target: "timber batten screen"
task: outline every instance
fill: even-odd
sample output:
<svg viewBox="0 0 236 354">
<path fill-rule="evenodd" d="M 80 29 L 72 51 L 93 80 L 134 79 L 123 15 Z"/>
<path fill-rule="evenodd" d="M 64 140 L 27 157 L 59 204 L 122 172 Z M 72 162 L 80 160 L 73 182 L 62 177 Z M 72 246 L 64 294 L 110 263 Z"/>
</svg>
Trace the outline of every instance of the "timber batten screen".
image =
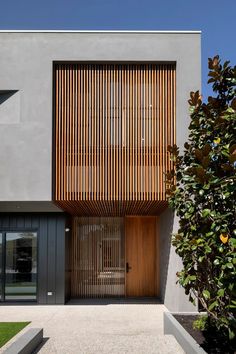
<svg viewBox="0 0 236 354">
<path fill-rule="evenodd" d="M 127 213 L 129 208 L 131 214 L 155 214 L 166 206 L 164 177 L 164 173 L 171 169 L 167 146 L 175 143 L 175 64 L 54 64 L 55 157 L 55 202 L 64 209 L 79 215 L 123 215 Z"/>
<path fill-rule="evenodd" d="M 123 218 L 100 218 L 84 217 L 80 218 L 76 217 L 73 220 L 73 226 L 71 254 L 71 297 L 96 297 L 125 296 L 125 262 L 124 239 L 124 231 Z"/>
</svg>

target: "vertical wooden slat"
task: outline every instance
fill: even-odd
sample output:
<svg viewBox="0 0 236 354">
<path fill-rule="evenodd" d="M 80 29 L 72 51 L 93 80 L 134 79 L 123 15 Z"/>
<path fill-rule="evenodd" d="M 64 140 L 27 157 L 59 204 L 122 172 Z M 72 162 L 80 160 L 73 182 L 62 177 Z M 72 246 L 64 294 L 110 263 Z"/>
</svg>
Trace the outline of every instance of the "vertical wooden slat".
<svg viewBox="0 0 236 354">
<path fill-rule="evenodd" d="M 155 134 L 155 122 L 154 124 L 155 119 L 154 115 L 155 113 L 155 109 L 154 86 L 154 71 L 155 69 L 152 64 L 151 75 L 151 122 L 154 122 L 152 123 L 151 132 L 151 176 L 151 200 L 154 200 L 155 196 L 155 167 L 156 169 L 154 162 L 155 146 L 155 142 L 154 138 Z"/>
<path fill-rule="evenodd" d="M 163 82 L 162 78 L 163 70 L 160 70 L 159 73 L 159 157 L 160 155 L 159 167 L 160 171 L 159 176 L 160 183 L 159 186 L 160 192 L 159 190 L 160 196 L 161 199 L 162 197 L 162 182 L 163 164 L 163 157 L 162 153 L 163 141 L 163 130 L 162 132 L 163 126 L 163 108 L 164 110 L 163 103 Z"/>
<path fill-rule="evenodd" d="M 102 66 L 100 66 L 99 75 L 99 88 L 98 95 L 99 99 L 98 100 L 99 109 L 98 124 L 99 122 L 98 129 L 98 135 L 99 137 L 98 142 L 99 140 L 98 149 L 98 178 L 99 182 L 98 187 L 98 200 L 101 200 L 101 198 L 102 180 L 101 182 L 102 175 L 102 155 L 101 151 L 102 141 L 102 134 L 103 134 L 101 122 L 101 118 L 102 112 L 101 113 L 102 107 Z"/>
<path fill-rule="evenodd" d="M 149 97 L 148 92 L 149 88 L 148 77 L 148 69 L 149 65 L 147 65 L 146 64 L 144 73 L 145 77 L 145 85 L 144 83 L 145 91 L 145 95 L 144 114 L 144 139 L 143 143 L 144 147 L 144 200 L 148 200 L 148 170 L 147 172 L 148 164 L 148 153 L 147 151 L 149 139 L 148 136 L 148 131 L 149 111 Z"/>
<path fill-rule="evenodd" d="M 132 87 L 132 146 L 131 153 L 132 157 L 131 159 L 132 163 L 132 167 L 131 174 L 133 182 L 131 186 L 131 199 L 133 200 L 135 197 L 135 172 L 136 174 L 135 165 L 135 161 L 136 163 L 135 156 L 135 110 L 135 105 L 136 101 L 135 94 L 135 86 L 136 82 L 135 77 L 135 67 L 136 66 L 132 65 L 132 83 L 131 81 Z"/>
<path fill-rule="evenodd" d="M 104 156 L 104 138 L 105 134 L 104 127 L 104 81 L 105 81 L 104 77 L 104 73 L 105 69 L 103 64 L 102 66 L 102 75 L 101 94 L 101 128 L 100 132 L 101 136 L 101 175 L 101 198 L 103 201 L 104 197 Z"/>
<path fill-rule="evenodd" d="M 153 111 L 154 115 L 153 120 L 153 124 L 152 128 L 154 132 L 153 135 L 154 142 L 153 143 L 154 165 L 153 169 L 154 179 L 154 186 L 153 190 L 154 194 L 154 198 L 157 198 L 157 192 L 158 180 L 158 176 L 159 174 L 157 173 L 158 169 L 158 163 L 157 156 L 158 152 L 157 147 L 157 129 L 158 121 L 159 117 L 157 107 L 157 97 L 158 93 L 157 86 L 157 72 L 156 67 L 153 71 Z"/>
<path fill-rule="evenodd" d="M 92 97 L 92 91 L 91 72 L 91 65 L 89 65 L 88 72 L 88 84 L 89 82 L 88 89 L 88 139 L 87 143 L 88 147 L 87 154 L 88 152 L 88 165 L 87 169 L 88 169 L 87 175 L 88 183 L 88 195 L 87 199 L 90 200 L 91 200 L 91 185 L 92 181 L 91 170 L 91 140 L 93 128 L 92 125 L 91 109 L 92 101 L 91 103 Z"/>
<path fill-rule="evenodd" d="M 88 187 L 89 183 L 88 182 L 89 176 L 88 172 L 89 162 L 88 154 L 89 156 L 89 145 L 88 147 L 89 141 L 89 113 L 88 108 L 89 88 L 89 75 L 88 77 L 89 71 L 88 66 L 86 66 L 85 71 L 86 74 L 85 79 L 86 86 L 85 89 L 85 131 L 86 129 L 85 138 L 85 157 L 86 155 L 84 170 L 85 168 L 85 196 L 86 200 L 89 200 L 88 191 Z"/>
<path fill-rule="evenodd" d="M 69 122 L 68 133 L 69 135 L 68 140 L 68 144 L 69 144 L 67 153 L 68 155 L 67 174 L 68 172 L 68 199 L 71 200 L 72 198 L 72 180 L 73 176 L 72 159 L 73 138 L 73 130 L 74 126 L 73 121 L 73 72 L 71 67 L 70 65 L 69 74 L 69 83 L 70 95 L 69 114 Z"/>
<path fill-rule="evenodd" d="M 91 87 L 90 107 L 90 119 L 91 129 L 90 127 L 91 133 L 91 138 L 89 150 L 90 162 L 90 192 L 89 190 L 90 199 L 92 200 L 94 199 L 93 195 L 94 189 L 94 153 L 93 149 L 94 143 L 94 132 L 95 134 L 94 127 L 94 74 L 93 65 L 91 65 L 90 77 Z"/>
<path fill-rule="evenodd" d="M 77 175 L 78 169 L 74 166 L 76 166 L 77 152 L 78 151 L 77 130 L 78 120 L 76 115 L 77 111 L 77 100 L 78 96 L 77 77 L 77 68 L 75 67 L 73 71 L 74 79 L 74 91 L 75 89 L 74 96 L 74 108 L 73 112 L 74 116 L 74 137 L 73 156 L 73 164 L 74 174 L 73 189 L 74 187 L 73 194 L 73 199 L 75 200 L 79 199 L 77 197 Z"/>
<path fill-rule="evenodd" d="M 56 161 L 59 161 L 58 156 L 60 144 L 59 142 L 60 138 L 59 127 L 60 118 L 59 116 L 60 106 L 61 106 L 59 102 L 60 98 L 59 92 L 59 80 L 58 76 L 60 71 L 59 72 L 59 68 L 55 68 L 54 66 L 54 77 L 55 83 L 54 81 L 55 89 L 55 103 L 54 107 L 55 113 L 55 138 L 56 152 L 55 150 L 56 156 Z M 60 174 L 57 174 L 55 180 L 55 195 L 58 200 L 59 194 L 59 186 Z"/>
<path fill-rule="evenodd" d="M 93 195 L 94 200 L 97 200 L 97 154 L 98 156 L 97 149 L 97 70 L 95 66 L 94 73 L 94 80 L 95 84 L 94 93 L 94 148 L 94 155 L 95 153 L 94 162 L 94 168 L 93 166 L 94 172 L 94 188 Z"/>
<path fill-rule="evenodd" d="M 122 79 L 122 74 L 121 67 L 119 64 L 118 73 L 118 81 L 117 79 L 118 85 L 118 101 L 117 108 L 118 114 L 116 118 L 115 133 L 115 200 L 118 200 L 118 184 L 119 176 L 121 172 L 121 170 L 118 165 L 119 158 L 118 153 L 119 141 L 120 127 L 122 124 L 122 112 L 123 104 L 121 96 L 122 83 L 121 85 Z M 124 167 L 121 164 L 122 168 Z"/>
<path fill-rule="evenodd" d="M 124 192 L 125 186 L 124 188 L 125 180 L 125 156 L 124 152 L 125 140 L 125 130 L 126 110 L 126 84 L 125 79 L 126 67 L 125 69 L 120 71 L 121 77 L 119 80 L 121 89 L 121 109 L 120 113 L 121 117 L 120 123 L 121 125 L 119 134 L 120 132 L 121 136 L 121 140 L 120 141 L 118 140 L 119 147 L 119 151 L 118 162 L 121 161 L 120 166 L 121 167 L 118 172 L 119 172 L 118 180 L 122 181 L 121 182 L 120 194 L 118 194 L 117 199 L 124 199 Z"/>
<path fill-rule="evenodd" d="M 137 92 L 136 96 L 137 100 L 137 107 L 136 109 L 137 113 L 136 134 L 136 138 L 135 149 L 137 157 L 136 159 L 137 169 L 136 174 L 137 178 L 136 191 L 136 199 L 140 200 L 140 190 L 141 192 L 140 185 L 140 178 L 139 159 L 140 154 L 139 150 L 140 130 L 139 126 L 140 114 L 141 107 L 140 106 L 140 72 L 137 67 L 136 71 L 137 73 L 137 83 L 136 81 L 137 88 Z"/>
<path fill-rule="evenodd" d="M 62 136 L 62 165 L 62 171 L 61 169 L 63 183 L 62 190 L 62 195 L 61 199 L 64 200 L 65 200 L 65 195 L 66 187 L 65 183 L 66 177 L 65 179 L 66 174 L 65 172 L 65 168 L 66 162 L 65 164 L 66 152 L 66 109 L 66 74 L 67 74 L 66 70 L 63 70 L 63 104 L 62 123 L 62 127 L 63 131 Z"/>
<path fill-rule="evenodd" d="M 107 80 L 107 123 L 108 121 L 107 128 L 107 195 L 111 195 L 111 173 L 109 173 L 109 167 L 111 170 L 111 118 L 112 120 L 111 99 L 112 95 L 111 88 L 111 74 L 110 65 L 108 66 L 107 75 L 108 75 Z"/>
<path fill-rule="evenodd" d="M 78 172 L 78 188 L 79 192 L 78 195 L 78 199 L 81 200 L 82 198 L 82 193 L 81 195 L 82 189 L 82 179 L 81 174 L 82 170 L 81 166 L 82 164 L 81 157 L 82 153 L 81 148 L 82 144 L 81 143 L 82 129 L 83 131 L 81 124 L 81 71 L 79 66 L 78 68 L 78 107 L 77 111 L 78 127 L 78 151 L 77 149 L 78 155 L 78 166 L 77 164 Z"/>
<path fill-rule="evenodd" d="M 85 180 L 85 168 L 84 170 L 86 154 L 85 153 L 85 137 L 86 133 L 85 118 L 85 96 L 86 84 L 85 80 L 84 69 L 82 65 L 81 67 L 81 124 L 82 122 L 81 131 L 81 179 L 81 192 L 82 196 L 81 199 L 84 200 L 86 191 L 84 182 Z"/>
</svg>

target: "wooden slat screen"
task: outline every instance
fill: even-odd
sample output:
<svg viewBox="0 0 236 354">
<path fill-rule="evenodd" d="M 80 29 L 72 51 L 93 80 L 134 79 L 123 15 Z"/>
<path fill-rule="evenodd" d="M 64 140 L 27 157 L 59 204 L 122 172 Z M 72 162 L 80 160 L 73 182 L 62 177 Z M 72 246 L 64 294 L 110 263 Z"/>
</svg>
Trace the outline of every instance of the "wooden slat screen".
<svg viewBox="0 0 236 354">
<path fill-rule="evenodd" d="M 161 201 L 165 202 L 165 196 L 164 173 L 171 169 L 166 145 L 175 143 L 175 64 L 55 64 L 54 68 L 55 126 L 55 201 L 65 209 L 81 201 L 85 204 L 96 202 L 99 208 L 99 202 L 118 202 L 151 202 L 152 206 Z M 97 215 L 104 215 L 100 211 Z"/>
<path fill-rule="evenodd" d="M 104 201 L 76 201 L 57 201 L 56 204 L 64 210 L 72 215 L 89 216 L 120 216 L 131 215 L 156 216 L 162 213 L 166 209 L 168 205 L 167 201 Z"/>
<path fill-rule="evenodd" d="M 76 217 L 73 220 L 73 227 L 71 251 L 71 297 L 88 297 L 125 296 L 125 272 L 124 231 L 123 218 L 92 218 L 84 217 L 80 218 Z"/>
</svg>

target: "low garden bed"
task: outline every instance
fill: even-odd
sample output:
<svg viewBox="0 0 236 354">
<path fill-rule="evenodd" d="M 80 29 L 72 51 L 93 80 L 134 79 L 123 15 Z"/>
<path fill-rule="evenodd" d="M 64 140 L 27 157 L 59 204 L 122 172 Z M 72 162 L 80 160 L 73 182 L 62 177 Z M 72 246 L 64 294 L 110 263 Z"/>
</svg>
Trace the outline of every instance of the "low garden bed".
<svg viewBox="0 0 236 354">
<path fill-rule="evenodd" d="M 193 338 L 199 345 L 200 347 L 204 349 L 206 353 L 211 354 L 236 354 L 236 341 L 231 341 L 221 335 L 222 334 L 214 329 L 210 329 L 203 331 L 193 328 L 193 322 L 198 319 L 199 319 L 199 315 L 173 314 L 174 317 L 181 325 Z"/>
<path fill-rule="evenodd" d="M 31 322 L 0 322 L 0 348 L 19 332 Z"/>
</svg>

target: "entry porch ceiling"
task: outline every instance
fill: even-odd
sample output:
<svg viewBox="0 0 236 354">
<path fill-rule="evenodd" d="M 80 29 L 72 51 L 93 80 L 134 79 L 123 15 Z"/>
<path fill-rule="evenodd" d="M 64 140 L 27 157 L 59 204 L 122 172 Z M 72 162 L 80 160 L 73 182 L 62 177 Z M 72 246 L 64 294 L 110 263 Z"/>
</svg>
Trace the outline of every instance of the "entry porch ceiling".
<svg viewBox="0 0 236 354">
<path fill-rule="evenodd" d="M 90 201 L 76 201 L 54 201 L 55 204 L 63 210 L 68 213 L 75 216 L 105 216 L 112 217 L 116 216 L 135 215 L 144 215 L 156 216 L 162 213 L 166 209 L 168 205 L 167 201 Z"/>
</svg>

